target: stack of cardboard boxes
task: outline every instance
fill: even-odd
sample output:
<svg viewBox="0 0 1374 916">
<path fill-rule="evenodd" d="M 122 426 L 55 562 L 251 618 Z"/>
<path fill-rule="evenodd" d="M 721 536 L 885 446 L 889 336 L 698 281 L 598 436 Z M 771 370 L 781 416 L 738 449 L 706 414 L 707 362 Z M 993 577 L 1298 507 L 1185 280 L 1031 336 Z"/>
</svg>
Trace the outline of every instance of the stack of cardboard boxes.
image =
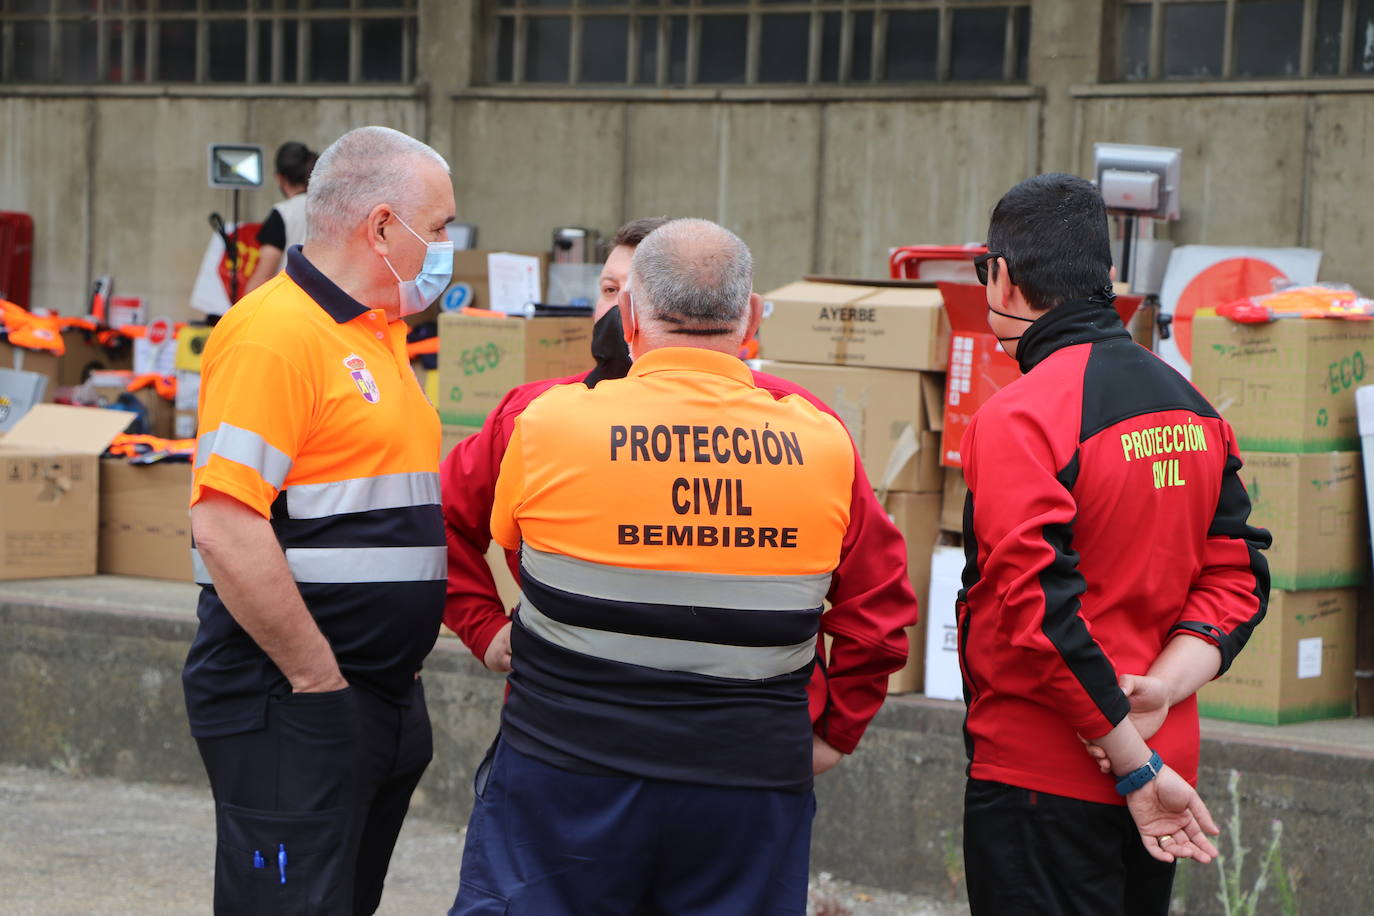
<svg viewBox="0 0 1374 916">
<path fill-rule="evenodd" d="M 803 386 L 833 408 L 849 428 L 878 499 L 906 538 L 910 578 L 924 616 L 929 592 L 930 556 L 938 536 L 944 474 L 939 458 L 944 379 L 949 343 L 949 327 L 937 289 L 909 284 L 898 286 L 806 281 L 793 283 L 766 294 L 760 370 Z M 924 685 L 924 624 L 909 629 L 910 654 L 907 666 L 891 677 L 889 693 L 910 692 Z"/>
<path fill-rule="evenodd" d="M 1246 326 L 1210 315 L 1194 321 L 1193 381 L 1234 428 L 1244 463 L 1242 478 L 1253 504 L 1251 524 L 1271 530 L 1274 545 L 1267 553 L 1273 588 L 1268 615 L 1228 673 L 1199 692 L 1200 708 L 1205 715 L 1272 724 L 1351 715 L 1355 711 L 1356 668 L 1374 669 L 1374 644 L 1367 595 L 1358 588 L 1368 581 L 1369 557 L 1354 389 L 1364 381 L 1367 359 L 1374 358 L 1374 323 L 1326 319 L 1288 319 Z"/>
</svg>

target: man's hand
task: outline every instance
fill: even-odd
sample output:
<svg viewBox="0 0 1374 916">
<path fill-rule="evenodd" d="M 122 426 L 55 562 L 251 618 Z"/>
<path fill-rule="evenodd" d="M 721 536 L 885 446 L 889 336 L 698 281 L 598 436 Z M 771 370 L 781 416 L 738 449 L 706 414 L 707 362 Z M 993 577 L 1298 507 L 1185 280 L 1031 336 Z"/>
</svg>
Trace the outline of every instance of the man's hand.
<svg viewBox="0 0 1374 916">
<path fill-rule="evenodd" d="M 1217 835 L 1219 830 L 1198 793 L 1174 770 L 1165 765 L 1154 779 L 1126 797 L 1127 807 L 1140 833 L 1142 842 L 1149 854 L 1161 862 L 1171 863 L 1178 858 L 1190 858 L 1206 865 L 1219 853 L 1206 834 Z"/>
<path fill-rule="evenodd" d="M 1130 702 L 1129 718 L 1143 740 L 1148 741 L 1155 735 L 1163 724 L 1173 700 L 1166 682 L 1160 678 L 1146 675 L 1122 675 L 1119 679 L 1119 685 Z M 1102 773 L 1111 773 L 1111 766 L 1105 751 L 1096 744 L 1085 742 L 1089 753 L 1098 763 Z"/>
<path fill-rule="evenodd" d="M 498 672 L 508 672 L 512 670 L 511 635 L 512 622 L 507 622 L 495 635 L 488 646 L 483 658 L 484 665 L 490 670 Z"/>
<path fill-rule="evenodd" d="M 303 602 L 281 547 L 268 519 L 235 498 L 208 488 L 190 512 L 192 532 L 199 552 L 229 613 L 272 660 L 297 693 L 325 692 L 347 687 L 331 646 Z"/>
<path fill-rule="evenodd" d="M 338 670 L 336 665 L 332 677 L 326 675 L 323 679 L 309 680 L 300 679 L 291 681 L 293 693 L 321 693 L 344 689 L 350 686 Z"/>
<path fill-rule="evenodd" d="M 813 733 L 813 775 L 819 775 L 833 768 L 843 759 L 844 754 Z"/>
</svg>

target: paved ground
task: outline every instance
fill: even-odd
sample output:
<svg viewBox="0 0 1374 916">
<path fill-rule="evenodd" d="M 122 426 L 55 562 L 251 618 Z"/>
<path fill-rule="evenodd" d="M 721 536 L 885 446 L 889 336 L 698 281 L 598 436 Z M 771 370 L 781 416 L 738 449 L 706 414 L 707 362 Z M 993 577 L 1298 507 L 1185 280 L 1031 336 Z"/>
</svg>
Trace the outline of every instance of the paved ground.
<svg viewBox="0 0 1374 916">
<path fill-rule="evenodd" d="M 184 787 L 121 783 L 113 780 L 79 778 L 50 772 L 8 766 L 0 767 L 0 910 L 6 916 L 85 916 L 103 915 L 172 916 L 210 912 L 213 815 L 205 792 Z M 399 916 L 445 913 L 456 887 L 462 834 L 455 826 L 411 818 L 399 840 L 380 914 Z M 818 916 L 959 916 L 968 912 L 963 905 L 879 893 L 822 877 L 812 887 L 812 912 Z"/>
</svg>

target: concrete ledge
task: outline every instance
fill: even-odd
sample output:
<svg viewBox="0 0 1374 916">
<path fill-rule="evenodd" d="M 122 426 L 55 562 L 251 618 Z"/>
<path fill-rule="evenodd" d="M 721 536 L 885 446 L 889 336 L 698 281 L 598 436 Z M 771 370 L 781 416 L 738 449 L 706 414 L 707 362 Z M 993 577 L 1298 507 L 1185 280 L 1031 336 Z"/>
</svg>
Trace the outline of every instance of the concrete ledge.
<svg viewBox="0 0 1374 916">
<path fill-rule="evenodd" d="M 194 628 L 194 586 L 112 577 L 0 584 L 0 761 L 138 781 L 204 784 L 203 770 L 186 726 L 179 674 Z M 1374 721 L 1367 718 L 1274 728 L 1207 721 L 1204 725 L 1202 791 L 1218 820 L 1230 818 L 1229 771 L 1241 772 L 1239 803 L 1249 855 L 1245 887 L 1249 887 L 1273 818 L 1283 820 L 1283 863 L 1296 874 L 1298 905 L 1307 913 L 1365 913 L 1374 894 Z M 902 892 L 963 897 L 960 818 L 964 765 L 961 704 L 896 696 L 881 710 L 858 753 L 817 783 L 821 809 L 816 822 L 813 867 L 852 881 Z M 501 679 L 485 671 L 455 639 L 444 637 L 426 665 L 426 684 L 435 730 L 436 757 L 415 799 L 416 811 L 459 824 L 468 816 L 472 772 L 496 731 Z M 1186 865 L 1180 872 L 1177 912 L 1216 913 L 1217 868 Z M 1259 912 L 1278 911 L 1268 899 Z"/>
</svg>

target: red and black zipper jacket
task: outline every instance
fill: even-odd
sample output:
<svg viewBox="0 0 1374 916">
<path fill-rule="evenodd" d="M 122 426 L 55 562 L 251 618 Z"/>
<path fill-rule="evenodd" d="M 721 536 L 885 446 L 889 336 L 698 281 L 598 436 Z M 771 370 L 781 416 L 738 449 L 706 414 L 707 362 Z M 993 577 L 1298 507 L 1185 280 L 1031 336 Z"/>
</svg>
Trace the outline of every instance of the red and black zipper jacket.
<svg viewBox="0 0 1374 916">
<path fill-rule="evenodd" d="M 1185 378 L 1131 339 L 1115 312 L 1098 301 L 1078 301 L 1053 308 L 1029 327 L 1018 347 L 1023 377 L 996 394 L 976 415 L 961 444 L 969 487 L 964 520 L 966 564 L 958 608 L 959 646 L 967 705 L 965 732 L 971 777 L 1097 802 L 1120 803 L 1111 777 L 1101 774 L 1078 739 L 1102 737 L 1127 715 L 1130 705 L 1117 684 L 1121 673 L 1143 674 L 1176 633 L 1203 639 L 1219 648 L 1224 672 L 1265 613 L 1269 588 L 1268 566 L 1260 551 L 1270 545 L 1269 532 L 1249 526 L 1250 502 L 1239 477 L 1241 463 L 1231 428 Z M 1176 704 L 1151 744 L 1184 778 L 1195 781 L 1199 746 L 1196 700 Z"/>
</svg>

